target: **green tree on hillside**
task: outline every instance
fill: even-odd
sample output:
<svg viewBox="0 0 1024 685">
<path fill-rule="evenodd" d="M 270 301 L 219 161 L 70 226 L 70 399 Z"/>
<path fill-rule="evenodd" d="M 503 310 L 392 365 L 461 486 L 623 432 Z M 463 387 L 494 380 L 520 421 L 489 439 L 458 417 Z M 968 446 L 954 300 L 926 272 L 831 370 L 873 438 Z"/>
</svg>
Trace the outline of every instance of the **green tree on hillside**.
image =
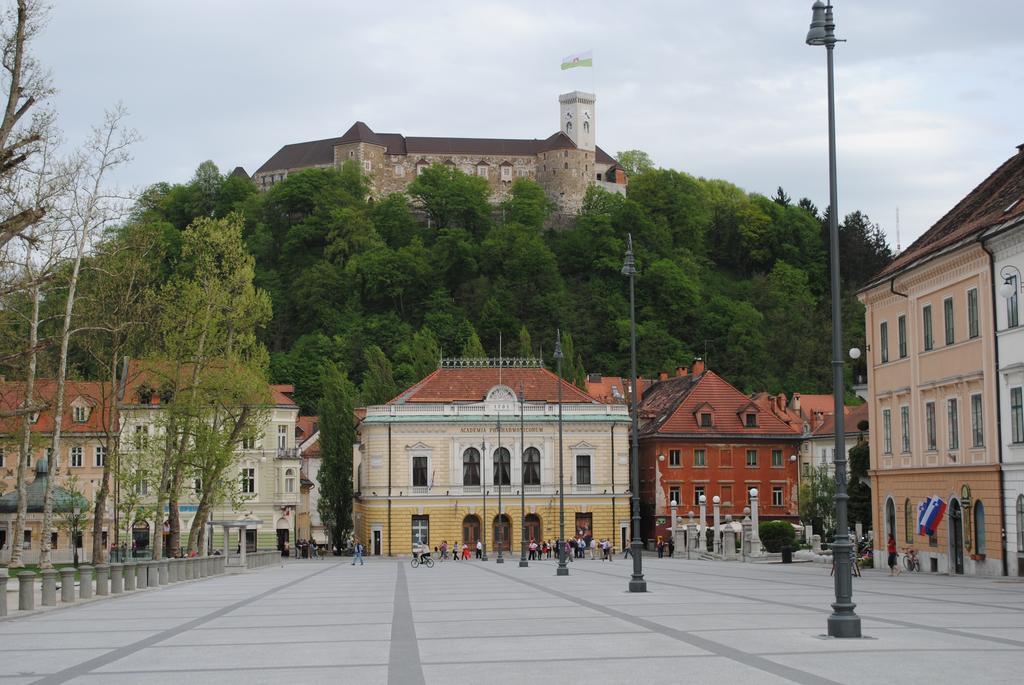
<svg viewBox="0 0 1024 685">
<path fill-rule="evenodd" d="M 321 464 L 318 476 L 319 493 L 318 512 L 330 535 L 330 543 L 341 550 L 346 544 L 352 529 L 353 476 L 352 451 L 355 440 L 354 406 L 355 388 L 344 373 L 333 362 L 325 366 L 324 393 L 319 406 L 319 416 Z"/>
</svg>

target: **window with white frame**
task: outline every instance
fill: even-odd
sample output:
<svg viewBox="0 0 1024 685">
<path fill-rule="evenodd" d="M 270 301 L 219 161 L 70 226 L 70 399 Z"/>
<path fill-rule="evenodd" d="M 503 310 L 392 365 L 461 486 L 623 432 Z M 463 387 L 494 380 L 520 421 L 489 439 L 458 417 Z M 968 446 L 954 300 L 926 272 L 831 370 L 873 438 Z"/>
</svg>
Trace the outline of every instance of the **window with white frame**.
<svg viewBox="0 0 1024 685">
<path fill-rule="evenodd" d="M 420 487 L 424 488 L 428 487 L 428 456 L 413 456 L 412 461 L 412 483 L 413 487 Z"/>
<path fill-rule="evenodd" d="M 898 328 L 898 350 L 899 358 L 905 358 L 907 355 L 907 340 L 906 317 L 905 315 L 900 315 L 897 320 Z"/>
<path fill-rule="evenodd" d="M 365 172 L 370 172 L 372 169 L 372 165 L 370 160 L 364 160 L 363 163 L 363 167 Z"/>
<path fill-rule="evenodd" d="M 681 503 L 680 486 L 671 486 L 669 489 L 669 499 L 670 503 L 675 502 L 677 506 Z"/>
<path fill-rule="evenodd" d="M 910 407 L 905 405 L 900 407 L 901 419 L 901 426 L 902 452 L 907 453 L 911 452 L 910 425 Z"/>
<path fill-rule="evenodd" d="M 982 394 L 973 394 L 971 397 L 971 414 L 972 436 L 972 447 L 984 447 L 984 442 L 983 415 Z"/>
<path fill-rule="evenodd" d="M 701 484 L 702 485 L 694 485 L 694 503 L 699 505 L 701 496 L 702 498 L 705 494 L 705 485 Z"/>
<path fill-rule="evenodd" d="M 706 449 L 694 449 L 694 467 L 706 467 Z"/>
<path fill-rule="evenodd" d="M 423 515 L 414 515 L 412 518 L 412 544 L 420 543 L 429 546 L 429 516 Z"/>
<path fill-rule="evenodd" d="M 488 172 L 488 166 L 481 164 L 476 167 L 476 174 L 480 177 L 488 178 Z"/>
<path fill-rule="evenodd" d="M 290 494 L 295 492 L 295 484 L 296 482 L 294 469 L 289 468 L 285 470 L 284 479 L 284 492 Z"/>
<path fill-rule="evenodd" d="M 1024 443 L 1024 388 L 1020 387 L 1015 387 L 1010 390 L 1011 410 L 1012 442 L 1018 444 Z"/>
<path fill-rule="evenodd" d="M 255 494 L 256 490 L 255 467 L 243 467 L 240 475 L 241 483 L 241 489 L 243 494 Z"/>
<path fill-rule="evenodd" d="M 529 170 L 525 168 L 519 168 L 517 171 L 517 175 L 520 177 L 525 177 L 529 175 Z"/>
<path fill-rule="evenodd" d="M 510 180 L 512 177 L 512 166 L 503 166 L 501 169 L 501 176 L 503 180 Z"/>
<path fill-rule="evenodd" d="M 146 425 L 136 425 L 133 438 L 133 445 L 135 449 L 139 450 L 147 448 L 149 443 L 149 427 Z"/>
<path fill-rule="evenodd" d="M 97 467 L 104 467 L 106 462 L 107 449 L 105 445 L 96 445 L 94 452 L 94 465 Z"/>
<path fill-rule="evenodd" d="M 773 449 L 771 453 L 771 466 L 774 468 L 779 468 L 783 466 L 783 453 L 781 449 Z"/>
<path fill-rule="evenodd" d="M 948 398 L 947 403 L 948 441 L 948 450 L 954 451 L 959 449 L 959 423 L 958 402 L 958 398 Z"/>
<path fill-rule="evenodd" d="M 930 304 L 924 306 L 922 311 L 924 346 L 924 351 L 929 351 L 933 349 L 934 343 L 932 317 L 932 309 Z"/>
<path fill-rule="evenodd" d="M 427 169 L 429 165 L 425 164 L 420 164 L 416 166 L 417 175 L 421 175 Z"/>
<path fill-rule="evenodd" d="M 880 322 L 880 360 L 882 364 L 888 362 L 888 325 L 886 321 Z"/>
<path fill-rule="evenodd" d="M 1012 287 L 1011 295 L 1006 299 L 1007 313 L 1007 327 L 1011 328 L 1019 326 L 1018 293 L 1019 286 L 1017 276 L 1013 275 L 1006 279 L 1006 283 Z"/>
<path fill-rule="evenodd" d="M 944 309 L 945 344 L 950 345 L 954 344 L 955 339 L 954 305 L 952 296 L 944 299 L 943 305 Z"/>
<path fill-rule="evenodd" d="M 138 481 L 135 485 L 135 491 L 136 495 L 141 496 L 148 496 L 148 481 L 143 479 Z"/>
<path fill-rule="evenodd" d="M 81 405 L 74 405 L 73 408 L 73 421 L 77 423 L 83 423 L 87 420 L 87 416 L 88 412 L 86 407 Z"/>
<path fill-rule="evenodd" d="M 892 454 L 892 430 L 891 409 L 886 408 L 882 410 L 883 436 L 883 452 L 886 454 Z"/>
<path fill-rule="evenodd" d="M 681 450 L 675 449 L 669 451 L 669 466 L 676 467 L 681 466 Z"/>
<path fill-rule="evenodd" d="M 972 288 L 967 291 L 967 301 L 969 334 L 969 338 L 974 338 L 979 337 L 980 333 L 979 310 L 979 296 L 977 288 Z"/>
<path fill-rule="evenodd" d="M 746 451 L 746 467 L 757 467 L 757 458 L 758 454 L 756 449 L 751 449 Z"/>
<path fill-rule="evenodd" d="M 277 428 L 277 445 L 278 449 L 285 449 L 287 446 L 287 427 L 284 425 L 279 425 Z"/>
<path fill-rule="evenodd" d="M 771 503 L 773 507 L 782 507 L 784 504 L 783 496 L 784 492 L 783 486 L 777 485 L 772 485 L 772 498 Z"/>
<path fill-rule="evenodd" d="M 933 451 L 937 449 L 936 424 L 935 403 L 930 401 L 925 404 L 926 424 L 926 450 Z"/>
<path fill-rule="evenodd" d="M 83 447 L 79 446 L 75 446 L 70 449 L 70 467 L 83 467 Z"/>
<path fill-rule="evenodd" d="M 400 164 L 394 164 L 394 177 L 405 177 L 405 170 L 404 165 Z"/>
<path fill-rule="evenodd" d="M 242 448 L 246 450 L 251 450 L 255 448 L 255 436 L 249 436 L 242 439 Z"/>
<path fill-rule="evenodd" d="M 591 455 L 576 455 L 576 485 L 591 485 Z"/>
</svg>

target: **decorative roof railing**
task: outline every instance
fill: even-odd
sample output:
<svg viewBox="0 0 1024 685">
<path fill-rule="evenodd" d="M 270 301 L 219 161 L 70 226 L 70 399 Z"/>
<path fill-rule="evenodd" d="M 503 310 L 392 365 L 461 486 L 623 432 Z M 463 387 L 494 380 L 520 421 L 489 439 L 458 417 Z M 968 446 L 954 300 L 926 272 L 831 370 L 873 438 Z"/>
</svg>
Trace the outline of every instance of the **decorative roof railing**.
<svg viewBox="0 0 1024 685">
<path fill-rule="evenodd" d="M 486 357 L 482 358 L 464 357 L 441 358 L 439 368 L 543 368 L 543 361 L 537 358 L 515 357 Z"/>
</svg>

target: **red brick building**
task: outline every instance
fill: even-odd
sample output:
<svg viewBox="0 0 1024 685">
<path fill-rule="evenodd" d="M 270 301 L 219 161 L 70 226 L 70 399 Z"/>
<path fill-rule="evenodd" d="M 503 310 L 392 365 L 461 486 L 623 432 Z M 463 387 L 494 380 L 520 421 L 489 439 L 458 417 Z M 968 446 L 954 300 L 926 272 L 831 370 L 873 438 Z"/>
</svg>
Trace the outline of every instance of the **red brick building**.
<svg viewBox="0 0 1024 685">
<path fill-rule="evenodd" d="M 797 520 L 798 463 L 794 456 L 799 454 L 801 432 L 709 370 L 698 359 L 690 370 L 680 367 L 675 377 L 656 382 L 644 393 L 640 408 L 640 491 L 644 540 L 654 536 L 656 518 L 667 516 L 672 499 L 678 502 L 677 515 L 684 516 L 690 511 L 699 512 L 699 497 L 703 493 L 707 499 L 707 514 L 710 522 L 713 496 L 721 497 L 721 516 L 730 514 L 738 521 L 749 501 L 749 489 L 758 488 L 761 519 Z"/>
</svg>

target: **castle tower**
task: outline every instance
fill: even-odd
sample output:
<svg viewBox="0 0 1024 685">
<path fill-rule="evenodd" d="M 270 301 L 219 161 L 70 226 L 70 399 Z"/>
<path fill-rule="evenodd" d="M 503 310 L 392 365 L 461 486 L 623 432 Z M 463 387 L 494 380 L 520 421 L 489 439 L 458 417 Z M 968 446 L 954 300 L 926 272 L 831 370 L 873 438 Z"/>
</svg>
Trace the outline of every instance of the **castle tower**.
<svg viewBox="0 0 1024 685">
<path fill-rule="evenodd" d="M 560 109 L 560 130 L 568 135 L 580 150 L 594 151 L 596 138 L 596 119 L 595 94 L 577 91 L 559 95 Z"/>
</svg>

